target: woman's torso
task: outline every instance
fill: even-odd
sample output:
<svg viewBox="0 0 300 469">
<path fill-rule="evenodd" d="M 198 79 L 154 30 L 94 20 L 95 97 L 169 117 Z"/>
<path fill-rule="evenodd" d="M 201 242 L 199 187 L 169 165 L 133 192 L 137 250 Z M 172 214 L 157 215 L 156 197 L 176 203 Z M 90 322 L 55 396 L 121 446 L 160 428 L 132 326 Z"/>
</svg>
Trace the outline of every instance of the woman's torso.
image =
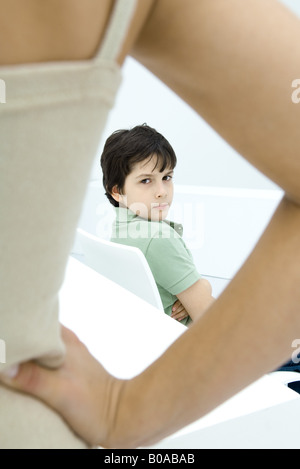
<svg viewBox="0 0 300 469">
<path fill-rule="evenodd" d="M 109 0 L 84 2 L 80 0 L 44 2 L 31 0 L 30 4 L 18 1 L 4 4 L 7 14 L 1 15 L 0 24 L 0 76 L 5 79 L 7 86 L 7 102 L 1 109 L 3 139 L 0 147 L 4 165 L 16 151 L 15 141 L 26 158 L 26 151 L 31 134 L 33 146 L 42 133 L 43 157 L 50 161 L 56 147 L 65 148 L 64 156 L 69 162 L 68 177 L 77 160 L 78 169 L 73 178 L 83 177 L 81 167 L 85 166 L 84 159 L 92 160 L 94 147 L 104 125 L 107 113 L 112 103 L 119 84 L 119 71 L 116 63 L 121 63 L 134 40 L 152 1 L 144 0 L 142 7 L 138 7 L 133 15 L 131 32 L 124 37 L 117 57 L 109 57 L 106 51 L 99 61 L 95 59 L 95 53 L 102 50 L 102 45 L 115 2 Z M 84 448 L 84 443 L 78 440 L 59 417 L 41 403 L 28 396 L 20 395 L 0 386 L 0 448 Z M 22 330 L 22 339 L 16 343 L 13 338 L 18 320 L 9 312 L 21 309 L 13 303 L 17 300 L 11 291 L 16 285 L 8 285 L 7 291 L 1 299 L 4 321 L 8 326 L 0 333 L 7 338 L 8 358 L 12 362 L 30 359 L 29 353 L 33 353 L 33 358 L 47 354 L 40 332 L 31 326 L 33 322 L 24 313 L 28 330 Z M 74 197 L 71 186 L 69 195 L 71 209 L 75 204 L 73 223 L 80 205 L 79 196 Z M 52 292 L 57 286 L 56 277 L 60 277 L 56 263 L 51 261 L 49 265 L 56 265 L 53 274 L 53 285 L 46 286 Z M 52 343 L 48 346 L 59 350 L 59 343 L 54 334 Z M 32 302 L 23 301 L 21 307 L 26 312 Z M 121 0 L 125 9 L 128 5 L 127 0 Z M 49 323 L 58 321 L 54 314 Z M 36 287 L 34 293 L 41 290 L 34 281 Z M 56 139 L 51 138 L 52 133 L 48 128 L 56 135 Z M 41 158 L 36 158 L 36 164 L 40 164 Z M 86 134 L 82 135 L 81 129 L 86 129 Z M 87 127 L 85 121 L 94 124 Z M 28 344 L 22 344 L 27 336 Z M 32 352 L 32 343 L 37 349 Z M 81 148 L 86 150 L 83 158 L 82 152 Z M 25 209 L 30 206 L 30 201 L 26 204 Z M 1 24 L 4 17 L 6 24 Z M 64 191 L 64 199 L 68 197 Z M 80 191 L 84 190 L 83 183 Z"/>
<path fill-rule="evenodd" d="M 5 14 L 0 15 L 0 66 L 13 64 L 71 60 L 87 60 L 93 58 L 100 45 L 107 27 L 116 0 L 85 0 L 54 0 L 50 2 L 42 2 L 38 0 L 6 2 L 0 0 L 0 11 L 5 11 Z M 133 45 L 148 16 L 155 1 L 151 0 L 138 0 L 130 29 L 124 42 L 117 60 L 121 65 Z"/>
</svg>

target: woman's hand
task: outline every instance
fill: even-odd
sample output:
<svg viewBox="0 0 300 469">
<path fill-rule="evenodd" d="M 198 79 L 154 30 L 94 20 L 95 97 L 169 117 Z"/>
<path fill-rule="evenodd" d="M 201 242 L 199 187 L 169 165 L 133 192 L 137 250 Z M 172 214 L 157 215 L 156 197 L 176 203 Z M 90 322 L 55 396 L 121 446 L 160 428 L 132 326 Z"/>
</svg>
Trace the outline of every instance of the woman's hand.
<svg viewBox="0 0 300 469">
<path fill-rule="evenodd" d="M 113 421 L 119 394 L 122 388 L 123 381 L 112 377 L 89 352 L 85 346 L 72 331 L 62 326 L 62 336 L 66 346 L 65 363 L 58 369 L 46 369 L 32 362 L 21 364 L 16 373 L 9 373 L 0 375 L 0 381 L 6 385 L 15 389 L 32 395 L 43 401 L 59 413 L 78 435 L 91 446 L 105 446 L 109 439 L 110 427 Z"/>
</svg>

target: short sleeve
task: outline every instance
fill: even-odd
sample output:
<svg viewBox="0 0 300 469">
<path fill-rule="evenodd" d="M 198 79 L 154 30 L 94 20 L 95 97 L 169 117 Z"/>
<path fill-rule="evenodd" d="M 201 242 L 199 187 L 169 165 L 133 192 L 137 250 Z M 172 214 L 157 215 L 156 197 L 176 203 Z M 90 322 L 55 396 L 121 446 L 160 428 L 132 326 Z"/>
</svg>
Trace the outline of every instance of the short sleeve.
<svg viewBox="0 0 300 469">
<path fill-rule="evenodd" d="M 194 264 L 191 253 L 187 248 L 182 238 L 178 236 L 169 238 L 163 237 L 155 237 L 151 239 L 146 253 L 146 257 L 157 284 L 173 294 L 176 295 L 182 292 L 194 284 L 194 283 L 202 277 L 198 272 Z"/>
</svg>

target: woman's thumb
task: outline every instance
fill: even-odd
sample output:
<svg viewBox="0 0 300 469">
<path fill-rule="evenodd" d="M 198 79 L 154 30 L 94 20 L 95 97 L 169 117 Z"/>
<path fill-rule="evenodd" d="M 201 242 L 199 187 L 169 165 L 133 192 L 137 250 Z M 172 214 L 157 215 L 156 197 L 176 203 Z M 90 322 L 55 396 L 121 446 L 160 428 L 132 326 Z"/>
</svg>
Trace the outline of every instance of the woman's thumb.
<svg viewBox="0 0 300 469">
<path fill-rule="evenodd" d="M 50 395 L 53 390 L 51 386 L 51 371 L 40 366 L 33 362 L 28 362 L 18 365 L 14 365 L 3 372 L 0 373 L 0 382 L 13 389 L 27 393 L 35 396 L 42 400 L 49 400 Z"/>
</svg>

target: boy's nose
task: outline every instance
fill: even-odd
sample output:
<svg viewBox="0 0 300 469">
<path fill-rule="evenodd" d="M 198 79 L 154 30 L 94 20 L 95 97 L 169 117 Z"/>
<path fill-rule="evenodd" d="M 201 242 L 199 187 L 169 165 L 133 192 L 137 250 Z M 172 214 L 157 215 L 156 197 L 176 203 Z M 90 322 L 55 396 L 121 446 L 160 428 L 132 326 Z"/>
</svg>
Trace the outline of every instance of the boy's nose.
<svg viewBox="0 0 300 469">
<path fill-rule="evenodd" d="M 159 185 L 156 190 L 156 196 L 157 198 L 161 198 L 165 196 L 167 192 L 166 191 L 163 185 Z"/>
</svg>

